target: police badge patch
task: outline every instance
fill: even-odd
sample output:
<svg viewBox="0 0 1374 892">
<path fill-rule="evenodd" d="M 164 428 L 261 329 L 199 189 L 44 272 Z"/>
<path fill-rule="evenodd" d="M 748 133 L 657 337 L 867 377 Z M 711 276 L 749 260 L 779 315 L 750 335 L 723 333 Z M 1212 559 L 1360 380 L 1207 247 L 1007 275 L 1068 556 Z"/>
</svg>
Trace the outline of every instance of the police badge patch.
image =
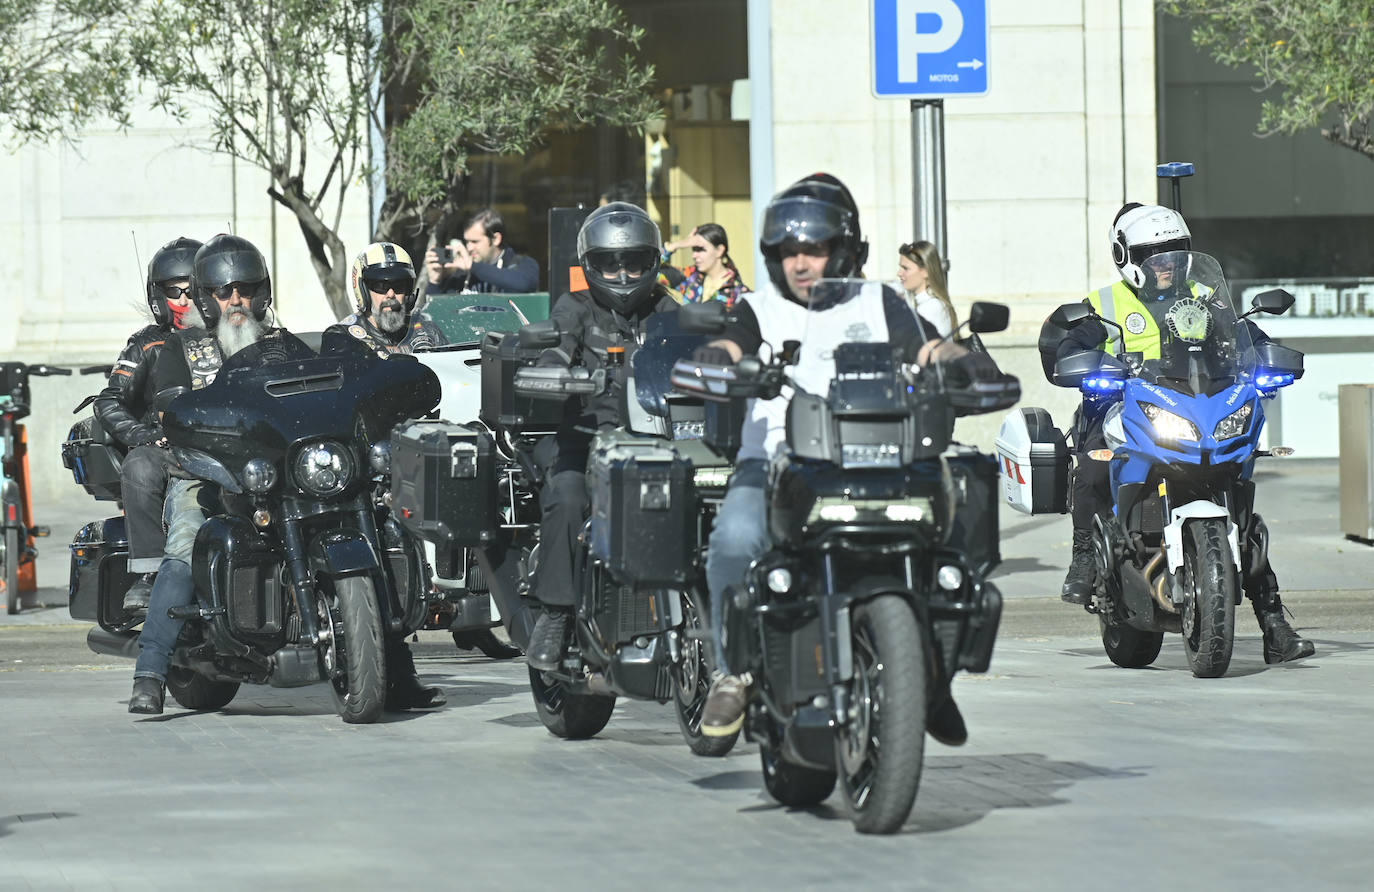
<svg viewBox="0 0 1374 892">
<path fill-rule="evenodd" d="M 1126 316 L 1124 326 L 1127 331 L 1132 334 L 1142 334 L 1146 329 L 1147 322 L 1144 315 L 1139 312 L 1132 312 Z"/>
</svg>

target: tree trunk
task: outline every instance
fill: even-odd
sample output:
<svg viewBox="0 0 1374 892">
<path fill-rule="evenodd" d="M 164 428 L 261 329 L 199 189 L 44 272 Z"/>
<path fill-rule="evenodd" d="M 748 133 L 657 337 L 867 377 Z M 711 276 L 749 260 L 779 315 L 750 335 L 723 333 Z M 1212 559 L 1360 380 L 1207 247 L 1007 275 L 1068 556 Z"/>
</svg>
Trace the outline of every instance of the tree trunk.
<svg viewBox="0 0 1374 892">
<path fill-rule="evenodd" d="M 346 289 L 346 276 L 348 261 L 345 245 L 336 233 L 327 226 L 305 197 L 298 180 L 290 180 L 279 190 L 269 187 L 268 194 L 295 215 L 310 254 L 310 258 L 329 306 L 336 319 L 342 319 L 354 310 L 352 300 Z"/>
</svg>

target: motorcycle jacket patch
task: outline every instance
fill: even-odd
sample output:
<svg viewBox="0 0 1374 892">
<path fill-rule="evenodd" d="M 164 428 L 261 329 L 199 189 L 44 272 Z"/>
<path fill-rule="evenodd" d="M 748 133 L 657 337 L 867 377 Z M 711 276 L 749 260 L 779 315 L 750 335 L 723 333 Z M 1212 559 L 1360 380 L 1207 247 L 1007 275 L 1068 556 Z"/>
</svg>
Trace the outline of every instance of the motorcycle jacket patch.
<svg viewBox="0 0 1374 892">
<path fill-rule="evenodd" d="M 198 390 L 212 383 L 223 363 L 223 355 L 217 340 L 212 334 L 198 330 L 188 330 L 182 333 L 181 341 L 187 366 L 191 374 L 191 385 L 193 390 Z"/>
<path fill-rule="evenodd" d="M 350 315 L 331 328 L 335 330 L 342 329 L 350 336 L 360 341 L 382 359 L 397 353 L 408 354 L 447 345 L 448 341 L 435 323 L 424 317 L 412 316 L 405 329 L 405 335 L 398 342 L 379 330 L 372 324 L 370 316 L 355 314 Z"/>
</svg>

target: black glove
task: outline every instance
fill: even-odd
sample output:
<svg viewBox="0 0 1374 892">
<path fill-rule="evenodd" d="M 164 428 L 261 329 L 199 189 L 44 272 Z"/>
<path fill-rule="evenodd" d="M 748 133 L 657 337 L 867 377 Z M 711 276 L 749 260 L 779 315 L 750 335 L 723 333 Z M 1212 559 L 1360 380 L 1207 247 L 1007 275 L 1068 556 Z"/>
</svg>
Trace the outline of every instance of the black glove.
<svg viewBox="0 0 1374 892">
<path fill-rule="evenodd" d="M 954 386 L 965 386 L 977 382 L 995 381 L 1001 378 L 1001 372 L 994 361 L 985 352 L 970 352 L 944 364 L 946 377 Z"/>
<path fill-rule="evenodd" d="M 132 447 L 157 445 L 163 436 L 161 430 L 154 425 L 140 425 L 129 433 L 127 442 Z"/>
<path fill-rule="evenodd" d="M 733 357 L 726 348 L 706 344 L 696 348 L 692 355 L 692 360 L 699 363 L 717 365 L 730 365 L 734 363 Z"/>
</svg>

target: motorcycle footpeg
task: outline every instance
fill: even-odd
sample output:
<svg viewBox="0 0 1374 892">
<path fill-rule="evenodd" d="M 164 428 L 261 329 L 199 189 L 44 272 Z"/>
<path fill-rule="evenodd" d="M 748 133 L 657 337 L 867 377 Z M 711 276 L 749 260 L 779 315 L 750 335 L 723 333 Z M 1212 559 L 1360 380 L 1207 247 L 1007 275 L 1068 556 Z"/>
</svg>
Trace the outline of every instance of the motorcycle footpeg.
<svg viewBox="0 0 1374 892">
<path fill-rule="evenodd" d="M 47 526 L 34 526 L 29 529 L 29 534 L 34 537 L 39 538 L 49 537 L 51 534 L 51 528 Z"/>
<path fill-rule="evenodd" d="M 195 605 L 186 605 L 169 608 L 167 612 L 169 619 L 186 620 L 198 618 L 203 619 L 209 619 L 215 616 L 225 615 L 226 611 L 222 608 L 205 609 Z"/>
</svg>

